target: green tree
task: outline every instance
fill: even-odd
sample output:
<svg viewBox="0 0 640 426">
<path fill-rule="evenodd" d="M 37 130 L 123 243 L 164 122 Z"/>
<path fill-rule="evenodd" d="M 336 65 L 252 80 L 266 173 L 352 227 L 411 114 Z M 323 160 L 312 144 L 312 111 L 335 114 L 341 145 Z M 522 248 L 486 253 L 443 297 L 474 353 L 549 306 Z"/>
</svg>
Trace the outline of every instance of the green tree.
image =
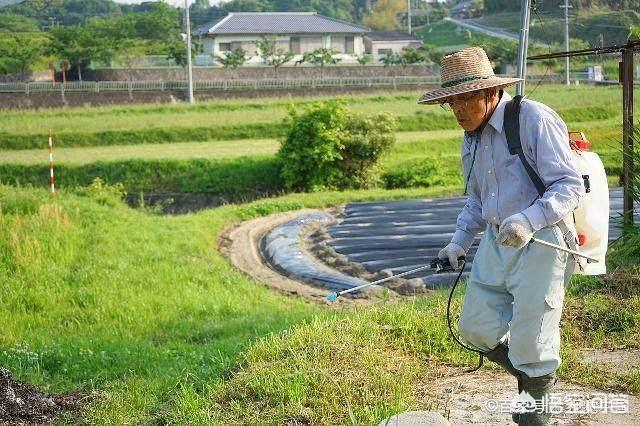
<svg viewBox="0 0 640 426">
<path fill-rule="evenodd" d="M 5 30 L 11 32 L 21 32 L 19 33 L 28 32 L 40 32 L 36 20 L 18 14 L 10 13 L 0 13 L 0 30 Z"/>
<path fill-rule="evenodd" d="M 472 41 L 472 44 L 480 46 L 484 48 L 489 59 L 493 61 L 495 65 L 502 67 L 509 65 L 515 65 L 517 60 L 518 48 L 517 42 L 513 41 L 495 38 L 492 38 L 490 42 L 486 41 Z"/>
<path fill-rule="evenodd" d="M 324 78 L 324 67 L 327 65 L 333 65 L 338 63 L 341 59 L 334 56 L 337 52 L 330 48 L 319 48 L 309 52 L 304 53 L 302 59 L 297 63 L 302 63 L 306 62 L 320 67 L 321 78 Z"/>
<path fill-rule="evenodd" d="M 402 49 L 399 55 L 400 59 L 400 64 L 404 69 L 408 65 L 416 64 L 425 62 L 427 59 L 422 49 L 418 49 L 407 46 L 402 48 Z"/>
<path fill-rule="evenodd" d="M 292 59 L 294 55 L 293 53 L 286 49 L 277 47 L 276 38 L 273 36 L 268 36 L 266 37 L 262 37 L 256 44 L 258 51 L 265 64 L 274 67 L 274 72 L 277 79 L 278 76 L 278 69 Z"/>
<path fill-rule="evenodd" d="M 58 27 L 52 28 L 50 32 L 51 38 L 50 53 L 59 59 L 64 59 L 68 61 L 71 67 L 76 69 L 78 73 L 78 78 L 82 80 L 82 70 L 86 68 L 92 60 L 99 60 L 105 62 L 110 61 L 114 54 L 114 46 L 105 35 L 104 31 L 95 31 L 97 28 L 96 24 L 87 26 L 78 26 Z"/>
<path fill-rule="evenodd" d="M 45 51 L 48 40 L 45 36 L 41 35 L 25 33 L 11 33 L 0 30 L 0 74 L 22 73 L 28 71 L 32 65 L 42 57 Z"/>
<path fill-rule="evenodd" d="M 396 52 L 388 51 L 380 59 L 380 61 L 385 65 L 383 66 L 388 67 L 400 65 L 402 60 L 400 55 Z"/>
<path fill-rule="evenodd" d="M 400 20 L 400 17 L 406 12 L 407 2 L 404 0 L 377 0 L 373 6 L 370 14 L 363 19 L 363 24 L 376 30 L 383 31 L 398 29 L 402 27 Z"/>
<path fill-rule="evenodd" d="M 236 48 L 225 54 L 227 55 L 217 56 L 217 60 L 225 67 L 223 68 L 229 68 L 234 69 L 244 64 L 246 60 L 246 53 L 244 49 L 240 48 Z"/>
</svg>

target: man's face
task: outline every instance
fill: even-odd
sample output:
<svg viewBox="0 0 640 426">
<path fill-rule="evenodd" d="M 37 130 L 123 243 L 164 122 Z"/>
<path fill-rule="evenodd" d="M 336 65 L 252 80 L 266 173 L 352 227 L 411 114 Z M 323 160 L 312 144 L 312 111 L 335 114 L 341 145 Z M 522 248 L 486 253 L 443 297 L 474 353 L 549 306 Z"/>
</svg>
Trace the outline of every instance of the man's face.
<svg viewBox="0 0 640 426">
<path fill-rule="evenodd" d="M 472 131 L 481 126 L 485 118 L 488 106 L 485 100 L 485 91 L 478 91 L 474 92 L 457 95 L 447 99 L 445 103 L 449 105 L 455 116 L 460 126 L 466 131 Z M 489 97 L 492 95 L 487 93 Z"/>
</svg>

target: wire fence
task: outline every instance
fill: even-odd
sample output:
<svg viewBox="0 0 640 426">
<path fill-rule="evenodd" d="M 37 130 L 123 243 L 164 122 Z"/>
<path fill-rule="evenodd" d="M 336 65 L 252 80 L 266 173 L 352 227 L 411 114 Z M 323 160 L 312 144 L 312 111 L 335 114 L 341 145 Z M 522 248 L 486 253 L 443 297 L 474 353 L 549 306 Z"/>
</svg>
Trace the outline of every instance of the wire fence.
<svg viewBox="0 0 640 426">
<path fill-rule="evenodd" d="M 391 87 L 440 85 L 440 79 L 436 76 L 383 76 L 379 77 L 352 77 L 330 78 L 296 79 L 274 79 L 200 80 L 194 81 L 194 91 L 229 90 L 293 89 L 314 88 L 384 87 Z M 54 84 L 49 81 L 22 83 L 0 83 L 0 93 L 22 93 L 26 94 L 46 92 L 103 92 L 126 91 L 130 92 L 139 91 L 157 91 L 188 90 L 188 84 L 187 80 L 176 80 L 172 81 L 156 80 L 150 81 L 133 80 L 129 81 L 78 81 Z M 527 76 L 527 82 L 535 84 L 541 81 L 545 83 L 560 83 L 564 81 L 564 75 L 559 74 Z M 587 73 L 572 73 L 571 81 L 587 81 Z"/>
</svg>

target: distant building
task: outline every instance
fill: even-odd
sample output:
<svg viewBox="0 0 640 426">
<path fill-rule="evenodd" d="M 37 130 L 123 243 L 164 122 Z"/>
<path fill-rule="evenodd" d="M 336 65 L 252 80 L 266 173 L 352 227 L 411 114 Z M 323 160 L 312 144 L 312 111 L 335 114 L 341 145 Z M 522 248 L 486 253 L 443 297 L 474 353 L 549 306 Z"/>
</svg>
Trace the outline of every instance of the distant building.
<svg viewBox="0 0 640 426">
<path fill-rule="evenodd" d="M 291 62 L 299 60 L 305 52 L 309 52 L 319 48 L 331 48 L 338 52 L 336 56 L 341 59 L 341 63 L 357 62 L 356 57 L 365 53 L 363 35 L 371 31 L 367 27 L 319 15 L 314 12 L 279 12 L 275 13 L 230 13 L 224 18 L 196 29 L 194 33 L 202 42 L 205 55 L 222 56 L 233 49 L 241 48 L 247 52 L 247 64 L 259 64 L 263 62 L 255 44 L 264 36 L 276 36 L 277 46 L 295 54 Z"/>
<path fill-rule="evenodd" d="M 399 31 L 392 31 L 370 32 L 364 36 L 364 41 L 366 52 L 372 55 L 373 63 L 379 63 L 381 58 L 385 56 L 388 53 L 400 53 L 404 47 L 411 47 L 415 48 L 420 47 L 422 43 L 419 39 L 405 31 L 397 30 Z"/>
</svg>

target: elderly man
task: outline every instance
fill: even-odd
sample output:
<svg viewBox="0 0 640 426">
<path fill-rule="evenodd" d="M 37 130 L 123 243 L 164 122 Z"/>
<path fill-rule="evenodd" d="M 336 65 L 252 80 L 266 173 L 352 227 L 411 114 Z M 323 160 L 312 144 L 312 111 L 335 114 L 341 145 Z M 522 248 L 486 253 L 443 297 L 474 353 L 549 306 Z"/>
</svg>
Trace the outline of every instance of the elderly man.
<svg viewBox="0 0 640 426">
<path fill-rule="evenodd" d="M 466 343 L 476 348 L 517 378 L 519 389 L 539 400 L 552 392 L 557 381 L 555 372 L 561 362 L 559 325 L 564 295 L 564 287 L 574 268 L 574 260 L 564 252 L 530 242 L 532 236 L 562 245 L 575 236 L 571 215 L 584 193 L 583 182 L 571 155 L 566 125 L 555 112 L 543 104 L 529 100 L 522 100 L 519 116 L 519 132 L 523 158 L 510 153 L 507 140 L 505 109 L 512 98 L 502 89 L 521 80 L 514 78 L 496 78 L 484 49 L 472 47 L 444 56 L 441 63 L 442 87 L 423 94 L 418 103 L 437 104 L 453 111 L 459 124 L 465 131 L 462 143 L 462 165 L 468 199 L 457 220 L 456 230 L 451 241 L 439 254 L 440 259 L 448 259 L 454 268 L 458 269 L 458 258 L 466 254 L 478 233 L 484 232 L 471 269 L 459 324 L 460 335 Z M 514 421 L 521 425 L 542 425 L 548 423 L 550 415 L 545 409 L 513 415 Z M 544 184 L 543 190 L 538 189 L 527 169 L 529 165 Z M 566 238 L 559 225 L 565 230 L 569 229 L 570 238 Z"/>
</svg>

